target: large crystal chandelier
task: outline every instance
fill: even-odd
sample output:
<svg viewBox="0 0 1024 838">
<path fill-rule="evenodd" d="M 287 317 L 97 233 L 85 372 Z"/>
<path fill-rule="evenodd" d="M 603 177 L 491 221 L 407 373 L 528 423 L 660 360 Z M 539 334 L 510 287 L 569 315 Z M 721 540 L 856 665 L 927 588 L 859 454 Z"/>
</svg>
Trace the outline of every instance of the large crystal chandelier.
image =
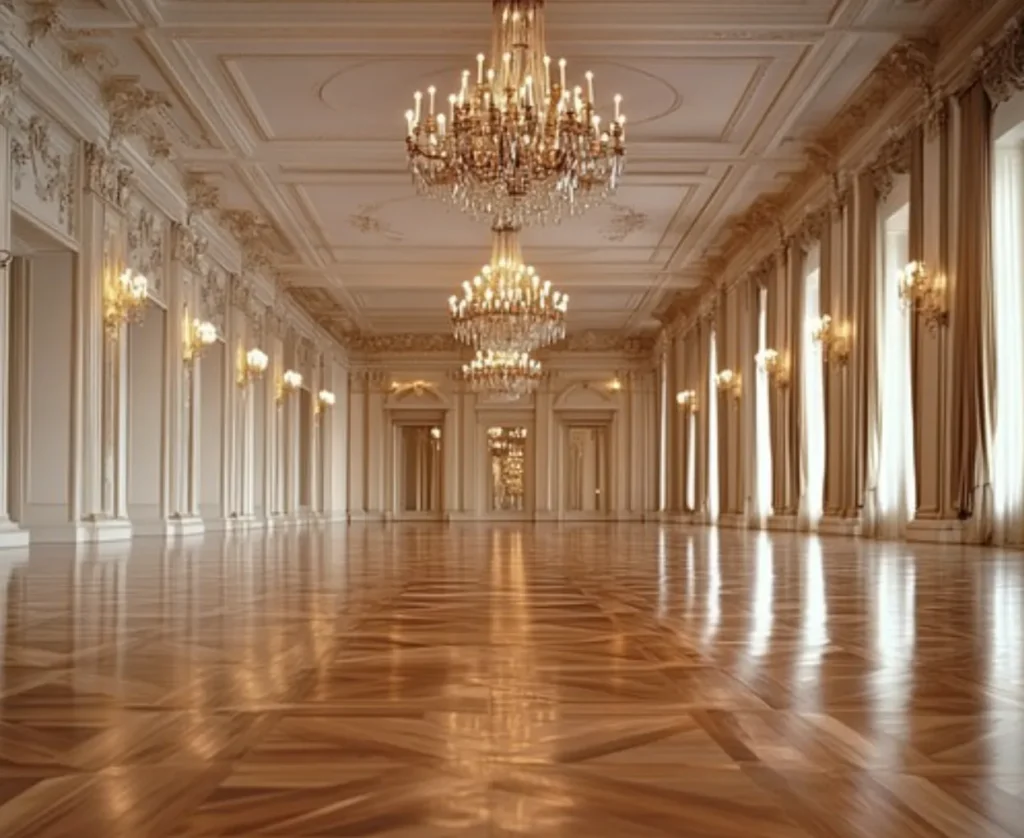
<svg viewBox="0 0 1024 838">
<path fill-rule="evenodd" d="M 421 194 L 440 199 L 473 216 L 516 227 L 552 221 L 580 213 L 615 192 L 624 167 L 626 119 L 621 110 L 621 96 L 614 96 L 614 118 L 603 122 L 596 108 L 593 73 L 586 72 L 586 88 L 567 86 L 565 59 L 559 60 L 555 69 L 545 51 L 544 0 L 493 0 L 492 56 L 478 55 L 474 82 L 471 70 L 463 70 L 459 92 L 449 95 L 446 115 L 433 87 L 428 89 L 426 103 L 421 91 L 414 94 L 414 108 L 406 113 L 408 158 L 415 185 Z"/>
<path fill-rule="evenodd" d="M 463 374 L 475 392 L 487 394 L 494 399 L 502 401 L 514 401 L 536 389 L 542 377 L 541 363 L 532 359 L 524 352 L 478 351 L 471 362 L 463 365 Z"/>
<path fill-rule="evenodd" d="M 492 235 L 492 259 L 471 282 L 463 282 L 462 298 L 453 295 L 449 301 L 454 336 L 460 341 L 476 348 L 508 353 L 518 352 L 526 353 L 561 340 L 565 334 L 565 319 L 569 300 L 568 295 L 552 290 L 550 282 L 542 281 L 532 266 L 524 265 L 517 229 L 512 228 L 494 228 Z"/>
</svg>

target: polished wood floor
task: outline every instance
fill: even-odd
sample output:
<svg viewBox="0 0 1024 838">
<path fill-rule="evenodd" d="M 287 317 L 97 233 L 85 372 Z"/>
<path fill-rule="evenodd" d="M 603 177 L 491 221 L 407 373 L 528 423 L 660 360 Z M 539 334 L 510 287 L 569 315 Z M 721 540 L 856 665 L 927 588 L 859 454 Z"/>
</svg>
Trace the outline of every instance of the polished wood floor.
<svg viewBox="0 0 1024 838">
<path fill-rule="evenodd" d="M 166 549 L 158 542 L 138 541 L 127 555 L 74 557 L 58 548 L 39 549 L 25 561 L 0 555 L 0 836 L 6 838 L 144 838 L 148 836 L 385 836 L 411 838 L 510 836 L 593 838 L 1004 838 L 1024 835 L 1024 560 L 1022 554 L 654 526 L 589 524 L 577 526 L 362 526 L 315 533 L 223 538 Z"/>
</svg>

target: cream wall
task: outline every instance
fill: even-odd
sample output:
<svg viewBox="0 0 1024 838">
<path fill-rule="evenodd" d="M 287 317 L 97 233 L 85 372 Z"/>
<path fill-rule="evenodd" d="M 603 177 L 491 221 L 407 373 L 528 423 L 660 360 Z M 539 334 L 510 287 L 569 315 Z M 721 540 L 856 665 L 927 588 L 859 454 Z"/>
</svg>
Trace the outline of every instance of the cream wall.
<svg viewBox="0 0 1024 838">
<path fill-rule="evenodd" d="M 164 159 L 143 154 L 131 132 L 113 147 L 107 141 L 112 129 L 99 92 L 62 71 L 59 45 L 44 40 L 29 46 L 26 32 L 0 8 L 0 156 L 0 246 L 18 257 L 0 273 L 0 547 L 22 547 L 30 541 L 115 541 L 136 535 L 185 536 L 214 530 L 291 525 L 345 515 L 347 354 L 275 285 L 259 221 L 252 214 L 223 208 L 206 183 L 183 177 Z M 141 321 L 106 329 L 104 314 L 109 289 L 127 267 L 148 277 L 149 304 Z M 219 342 L 191 362 L 185 355 L 186 334 L 193 318 L 208 321 L 217 328 Z M 270 366 L 262 381 L 239 380 L 244 353 L 255 346 L 269 354 Z M 303 372 L 307 405 L 301 410 L 295 394 L 277 400 L 279 376 L 289 367 Z M 340 393 L 337 407 L 313 411 L 317 392 L 332 388 Z"/>
<path fill-rule="evenodd" d="M 388 520 L 406 517 L 401 501 L 401 449 L 399 428 L 405 423 L 440 427 L 443 437 L 443 504 L 438 516 L 451 521 L 509 517 L 540 521 L 574 519 L 642 520 L 657 515 L 656 448 L 656 373 L 647 359 L 615 354 L 567 353 L 546 359 L 547 375 L 536 393 L 515 403 L 496 402 L 471 391 L 458 373 L 460 359 L 448 353 L 438 353 L 435 361 L 402 357 L 355 360 L 349 381 L 348 478 L 349 517 L 353 520 Z M 608 503 L 602 511 L 568 509 L 566 483 L 569 470 L 568 433 L 569 427 L 601 427 L 606 431 Z M 487 450 L 487 428 L 494 426 L 527 428 L 525 508 L 521 513 L 491 510 Z"/>
</svg>

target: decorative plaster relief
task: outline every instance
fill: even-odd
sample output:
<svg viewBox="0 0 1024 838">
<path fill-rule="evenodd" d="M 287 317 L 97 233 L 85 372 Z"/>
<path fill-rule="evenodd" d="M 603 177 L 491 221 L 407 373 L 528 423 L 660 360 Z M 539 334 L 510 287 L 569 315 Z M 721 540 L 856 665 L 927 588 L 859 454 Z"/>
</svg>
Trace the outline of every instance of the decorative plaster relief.
<svg viewBox="0 0 1024 838">
<path fill-rule="evenodd" d="M 132 169 L 121 162 L 116 154 L 93 143 L 84 143 L 85 161 L 84 187 L 123 212 L 126 207 L 129 199 Z"/>
<path fill-rule="evenodd" d="M 176 222 L 172 222 L 172 253 L 174 259 L 181 262 L 193 272 L 198 274 L 202 273 L 203 262 L 208 246 L 208 242 L 206 238 L 200 235 L 190 226 Z"/>
<path fill-rule="evenodd" d="M 391 241 L 402 241 L 404 236 L 377 216 L 383 204 L 372 204 L 359 207 L 357 212 L 349 216 L 349 224 L 359 232 L 368 235 L 379 235 Z"/>
<path fill-rule="evenodd" d="M 618 352 L 634 355 L 642 355 L 650 353 L 654 345 L 655 336 L 626 336 L 614 331 L 586 331 L 578 333 L 570 334 L 563 343 L 555 348 L 573 352 Z"/>
<path fill-rule="evenodd" d="M 612 205 L 613 217 L 601 234 L 608 242 L 624 242 L 630 235 L 643 229 L 646 225 L 649 219 L 647 214 L 622 205 Z"/>
<path fill-rule="evenodd" d="M 58 143 L 51 135 L 51 125 L 38 115 L 34 115 L 26 119 L 17 119 L 11 142 L 11 157 L 14 192 L 13 199 L 32 215 L 66 236 L 74 238 L 75 149 L 69 144 Z"/>
<path fill-rule="evenodd" d="M 200 316 L 208 320 L 215 325 L 222 336 L 225 332 L 226 326 L 227 300 L 228 291 L 227 282 L 227 274 L 218 267 L 211 265 L 206 265 L 206 269 L 200 274 L 200 299 L 199 304 Z"/>
<path fill-rule="evenodd" d="M 101 87 L 101 94 L 110 116 L 110 145 L 115 146 L 130 136 L 137 136 L 143 139 L 153 159 L 168 159 L 171 155 L 171 145 L 162 126 L 162 113 L 171 107 L 170 99 L 162 92 L 146 88 L 141 85 L 137 76 L 114 76 L 105 80 Z"/>
<path fill-rule="evenodd" d="M 14 107 L 20 88 L 22 76 L 14 60 L 11 56 L 0 53 L 0 123 L 9 124 L 14 114 Z"/>
<path fill-rule="evenodd" d="M 408 334 L 362 335 L 352 336 L 349 340 L 349 345 L 352 350 L 370 353 L 407 352 L 436 352 L 455 351 L 463 347 L 449 333 L 440 334 Z"/>
<path fill-rule="evenodd" d="M 143 206 L 139 206 L 130 214 L 127 239 L 129 267 L 147 278 L 150 294 L 160 301 L 164 301 L 164 277 L 166 228 L 162 219 Z"/>
<path fill-rule="evenodd" d="M 977 51 L 974 57 L 977 67 L 977 71 L 992 102 L 997 105 L 1008 100 L 1018 91 L 1024 89 L 1024 12 L 1011 20 L 992 44 L 984 46 Z"/>
</svg>

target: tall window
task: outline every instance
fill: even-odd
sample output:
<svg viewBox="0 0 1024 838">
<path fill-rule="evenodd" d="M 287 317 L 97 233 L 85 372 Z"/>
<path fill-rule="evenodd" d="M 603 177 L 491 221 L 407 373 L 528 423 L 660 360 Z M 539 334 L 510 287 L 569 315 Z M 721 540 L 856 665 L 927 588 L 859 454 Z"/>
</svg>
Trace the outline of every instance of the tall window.
<svg viewBox="0 0 1024 838">
<path fill-rule="evenodd" d="M 997 543 L 1018 543 L 1024 540 L 1024 471 L 1020 468 L 1024 458 L 1024 391 L 1021 384 L 1024 371 L 1024 336 L 1020 330 L 1024 316 L 1024 254 L 1021 249 L 1024 232 L 1024 122 L 997 137 L 994 159 L 993 178 L 993 273 L 996 392 L 993 464 L 994 535 Z M 1012 112 L 1015 105 L 1024 106 L 1024 97 L 1018 97 L 1004 106 Z"/>
<path fill-rule="evenodd" d="M 756 505 L 762 524 L 772 511 L 772 463 L 768 372 L 760 367 L 756 370 L 755 386 L 756 454 Z M 758 353 L 763 353 L 767 347 L 767 288 L 761 288 L 758 295 Z"/>
<path fill-rule="evenodd" d="M 909 203 L 894 202 L 881 207 L 882 222 L 879 239 L 880 298 L 878 308 L 878 376 L 880 391 L 879 463 L 877 492 L 878 536 L 896 538 L 912 515 L 916 504 L 914 480 L 914 470 L 910 316 L 900 304 L 898 274 L 908 261 Z"/>
<path fill-rule="evenodd" d="M 718 427 L 718 395 L 716 383 L 717 367 L 716 344 L 716 336 L 713 330 L 710 337 L 709 360 L 708 401 L 707 419 L 708 427 L 708 446 L 707 505 L 709 521 L 713 523 L 718 520 L 719 510 L 719 486 Z"/>
<path fill-rule="evenodd" d="M 812 528 L 819 521 L 823 512 L 823 503 L 825 468 L 825 423 L 823 365 L 820 347 L 813 342 L 811 333 L 821 314 L 820 299 L 820 250 L 814 249 L 808 254 L 804 280 L 804 322 L 801 343 L 801 361 L 803 393 L 803 424 L 805 435 L 807 474 L 804 503 L 807 516 Z"/>
</svg>

